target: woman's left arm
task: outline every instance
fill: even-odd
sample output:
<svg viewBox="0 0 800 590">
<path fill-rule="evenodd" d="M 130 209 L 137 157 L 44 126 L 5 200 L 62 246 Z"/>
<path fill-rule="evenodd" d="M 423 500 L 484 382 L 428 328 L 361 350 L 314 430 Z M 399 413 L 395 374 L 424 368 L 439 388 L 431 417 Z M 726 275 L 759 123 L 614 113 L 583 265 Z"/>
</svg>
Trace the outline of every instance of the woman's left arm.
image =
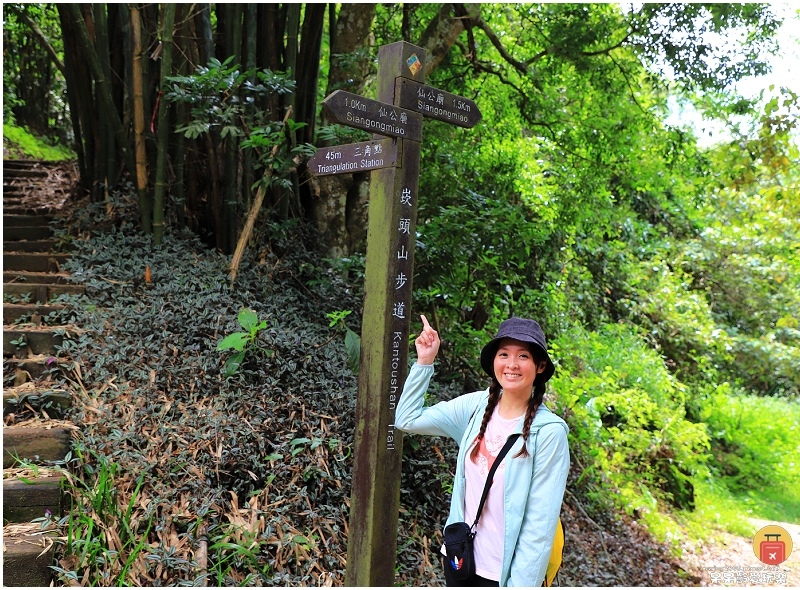
<svg viewBox="0 0 800 590">
<path fill-rule="evenodd" d="M 510 566 L 507 586 L 527 586 L 540 587 L 544 579 L 552 547 L 565 489 L 570 464 L 567 431 L 562 423 L 543 425 L 537 435 L 532 483 L 525 509 L 518 539 Z"/>
</svg>

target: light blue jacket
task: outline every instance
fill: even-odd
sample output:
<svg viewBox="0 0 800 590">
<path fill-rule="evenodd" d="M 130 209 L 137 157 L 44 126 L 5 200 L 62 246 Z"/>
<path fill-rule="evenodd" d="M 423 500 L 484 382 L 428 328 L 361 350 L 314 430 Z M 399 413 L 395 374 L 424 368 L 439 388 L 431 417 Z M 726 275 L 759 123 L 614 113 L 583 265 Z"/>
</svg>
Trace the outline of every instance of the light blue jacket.
<svg viewBox="0 0 800 590">
<path fill-rule="evenodd" d="M 552 546 L 570 465 L 566 423 L 542 405 L 535 415 L 527 442 L 529 457 L 514 457 L 525 442 L 521 436 L 505 457 L 504 518 L 505 523 L 503 559 L 499 582 L 499 586 L 519 586 L 540 587 L 543 582 Z M 466 451 L 479 432 L 484 409 L 488 400 L 488 390 L 465 394 L 429 407 L 423 407 L 424 396 L 434 371 L 433 366 L 414 364 L 409 372 L 395 415 L 395 427 L 406 432 L 450 437 L 458 442 L 459 448 L 450 511 L 446 524 L 464 521 L 465 471 Z M 515 432 L 522 432 L 524 418 L 518 422 Z"/>
</svg>

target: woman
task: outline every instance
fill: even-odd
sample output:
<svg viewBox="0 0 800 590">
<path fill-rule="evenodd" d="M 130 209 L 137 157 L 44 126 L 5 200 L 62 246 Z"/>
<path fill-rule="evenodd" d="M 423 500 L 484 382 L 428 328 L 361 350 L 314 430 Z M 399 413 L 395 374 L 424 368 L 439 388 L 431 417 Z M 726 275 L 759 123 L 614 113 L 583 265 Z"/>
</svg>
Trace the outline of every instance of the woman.
<svg viewBox="0 0 800 590">
<path fill-rule="evenodd" d="M 546 381 L 553 375 L 555 368 L 548 354 L 544 335 L 538 322 L 515 317 L 502 322 L 496 336 L 481 351 L 481 366 L 493 381 L 487 390 L 466 394 L 430 407 L 423 407 L 423 399 L 433 373 L 433 364 L 440 346 L 439 336 L 422 315 L 423 329 L 415 342 L 418 359 L 409 372 L 395 415 L 395 426 L 405 432 L 451 437 L 458 442 L 459 448 L 449 516 L 446 524 L 462 521 L 473 524 L 489 468 L 510 434 L 522 433 L 497 469 L 474 537 L 476 576 L 465 582 L 454 581 L 449 563 L 443 560 L 447 586 L 542 586 L 550 556 L 569 469 L 568 430 L 566 423 L 542 404 Z"/>
</svg>

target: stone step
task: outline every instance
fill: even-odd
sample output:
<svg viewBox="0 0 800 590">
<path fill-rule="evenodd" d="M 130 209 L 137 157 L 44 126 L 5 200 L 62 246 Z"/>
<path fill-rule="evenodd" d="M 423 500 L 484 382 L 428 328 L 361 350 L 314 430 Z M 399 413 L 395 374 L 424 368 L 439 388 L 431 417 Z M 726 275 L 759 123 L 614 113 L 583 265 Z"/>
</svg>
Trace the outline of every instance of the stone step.
<svg viewBox="0 0 800 590">
<path fill-rule="evenodd" d="M 64 294 L 73 295 L 79 295 L 85 293 L 85 288 L 83 285 L 49 284 L 4 283 L 3 288 L 4 301 L 12 297 L 19 297 L 19 302 L 28 303 L 32 302 L 37 303 L 48 303 L 59 296 Z"/>
<path fill-rule="evenodd" d="M 19 414 L 23 409 L 28 408 L 37 411 L 44 408 L 49 416 L 62 415 L 72 406 L 72 397 L 70 392 L 54 385 L 40 384 L 29 382 L 20 386 L 4 388 L 3 393 L 3 416 L 12 413 Z"/>
<path fill-rule="evenodd" d="M 21 253 L 7 253 L 3 252 L 3 267 L 5 271 L 18 270 L 36 272 L 56 272 L 60 271 L 60 267 L 71 257 L 67 254 Z"/>
<path fill-rule="evenodd" d="M 5 162 L 3 172 L 4 178 L 46 178 L 50 173 L 47 169 L 6 167 Z"/>
<path fill-rule="evenodd" d="M 4 190 L 3 197 L 3 210 L 4 214 L 17 215 L 33 215 L 37 216 L 44 215 L 54 215 L 60 211 L 56 208 L 45 206 L 31 206 L 21 194 L 18 198 L 14 198 L 12 194 Z"/>
<path fill-rule="evenodd" d="M 54 217 L 49 215 L 20 215 L 8 214 L 4 212 L 3 219 L 3 225 L 4 231 L 12 227 L 16 227 L 47 226 L 54 221 Z"/>
<path fill-rule="evenodd" d="M 51 227 L 45 225 L 43 226 L 22 226 L 6 227 L 3 229 L 4 249 L 5 251 L 5 242 L 9 242 L 27 240 L 42 240 L 52 237 L 53 231 Z"/>
<path fill-rule="evenodd" d="M 58 519 L 62 513 L 62 487 L 63 477 L 59 475 L 48 475 L 48 476 L 17 478 L 11 477 L 3 479 L 3 520 L 4 524 L 8 522 L 17 523 L 28 522 L 34 519 L 44 517 L 47 510 Z"/>
<path fill-rule="evenodd" d="M 54 462 L 64 460 L 71 448 L 72 443 L 71 430 L 65 427 L 52 427 L 15 426 L 3 428 L 3 469 L 10 468 L 18 464 L 18 459 L 33 463 Z"/>
<path fill-rule="evenodd" d="M 4 242 L 3 247 L 3 252 L 53 252 L 57 246 L 59 251 L 69 250 L 66 244 L 59 244 L 55 239 L 44 239 L 42 240 L 32 240 L 12 242 Z"/>
<path fill-rule="evenodd" d="M 66 309 L 66 305 L 62 304 L 45 304 L 29 303 L 25 304 L 3 303 L 3 324 L 10 325 L 21 318 L 25 318 L 28 323 L 32 323 L 38 325 L 52 325 L 48 323 L 48 316 L 52 313 L 57 313 Z"/>
<path fill-rule="evenodd" d="M 4 378 L 14 374 L 13 385 L 18 386 L 28 382 L 41 380 L 54 374 L 68 376 L 76 369 L 76 361 L 66 358 L 47 355 L 35 355 L 24 359 L 16 358 L 3 358 Z"/>
<path fill-rule="evenodd" d="M 51 538 L 48 542 L 47 536 L 55 536 L 56 532 L 45 532 L 7 535 L 4 529 L 3 542 L 3 586 L 12 587 L 49 587 L 53 579 L 53 572 L 50 566 L 55 564 L 55 547 Z"/>
<path fill-rule="evenodd" d="M 55 356 L 64 340 L 81 331 L 73 326 L 38 326 L 31 324 L 22 325 L 3 326 L 3 356 L 13 356 L 17 358 L 27 358 L 33 355 L 46 355 Z"/>
<path fill-rule="evenodd" d="M 65 272 L 38 272 L 16 271 L 3 272 L 3 282 L 6 284 L 69 284 L 69 279 L 71 275 Z"/>
</svg>

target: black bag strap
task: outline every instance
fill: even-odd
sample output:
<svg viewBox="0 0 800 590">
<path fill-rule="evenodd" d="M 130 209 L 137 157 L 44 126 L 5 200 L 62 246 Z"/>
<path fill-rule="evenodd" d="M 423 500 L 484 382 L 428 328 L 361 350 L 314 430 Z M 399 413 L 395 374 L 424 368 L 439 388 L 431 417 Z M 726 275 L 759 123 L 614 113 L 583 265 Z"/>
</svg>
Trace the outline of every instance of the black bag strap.
<svg viewBox="0 0 800 590">
<path fill-rule="evenodd" d="M 496 457 L 490 470 L 487 476 L 487 478 L 477 511 L 475 520 L 470 530 L 475 530 L 482 512 L 483 507 L 493 481 L 493 477 L 502 460 L 509 451 L 520 435 L 520 433 L 515 433 L 509 436 L 505 444 Z"/>
</svg>

